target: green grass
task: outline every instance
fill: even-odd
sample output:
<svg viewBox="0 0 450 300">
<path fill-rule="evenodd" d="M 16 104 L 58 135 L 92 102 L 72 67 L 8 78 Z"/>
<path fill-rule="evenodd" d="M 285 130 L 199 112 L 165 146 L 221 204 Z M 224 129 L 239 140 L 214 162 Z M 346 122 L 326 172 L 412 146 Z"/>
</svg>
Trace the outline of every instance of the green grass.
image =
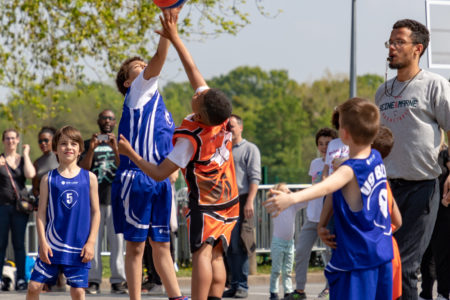
<svg viewBox="0 0 450 300">
<path fill-rule="evenodd" d="M 271 273 L 271 263 L 270 259 L 262 256 L 257 256 L 257 273 L 260 274 L 267 274 L 267 275 Z M 191 277 L 192 273 L 192 265 L 183 265 L 179 266 L 179 270 L 177 273 L 177 277 Z M 103 278 L 110 278 L 111 274 L 109 263 L 109 256 L 103 256 L 102 259 L 103 270 L 102 274 Z M 314 266 L 310 266 L 308 270 L 310 272 L 314 272 L 323 271 L 323 267 Z"/>
</svg>

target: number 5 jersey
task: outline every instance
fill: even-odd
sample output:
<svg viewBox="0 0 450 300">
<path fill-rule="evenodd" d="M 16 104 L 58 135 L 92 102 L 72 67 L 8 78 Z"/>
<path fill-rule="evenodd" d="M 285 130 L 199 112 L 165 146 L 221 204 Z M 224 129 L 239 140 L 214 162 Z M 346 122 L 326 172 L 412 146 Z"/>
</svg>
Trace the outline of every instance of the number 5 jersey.
<svg viewBox="0 0 450 300">
<path fill-rule="evenodd" d="M 81 251 L 89 237 L 91 220 L 90 211 L 90 186 L 89 171 L 82 169 L 74 178 L 66 178 L 60 175 L 56 168 L 48 173 L 48 182 L 49 194 L 47 212 L 47 222 L 45 232 L 47 242 L 51 248 L 53 253 L 53 257 L 49 257 L 52 264 L 58 264 L 89 267 L 91 263 L 82 263 Z"/>
</svg>

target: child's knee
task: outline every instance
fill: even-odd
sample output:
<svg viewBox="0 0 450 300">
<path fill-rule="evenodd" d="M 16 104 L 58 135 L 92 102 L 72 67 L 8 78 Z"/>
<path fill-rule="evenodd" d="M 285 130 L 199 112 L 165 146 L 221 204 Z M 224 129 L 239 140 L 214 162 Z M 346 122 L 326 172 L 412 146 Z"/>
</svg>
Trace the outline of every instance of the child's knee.
<svg viewBox="0 0 450 300">
<path fill-rule="evenodd" d="M 38 282 L 31 280 L 28 284 L 28 294 L 39 294 L 41 292 L 43 285 L 43 283 Z"/>
<path fill-rule="evenodd" d="M 127 241 L 126 246 L 126 255 L 132 255 L 130 256 L 135 257 L 137 256 L 142 257 L 145 247 L 145 243 L 143 242 L 133 242 Z"/>
<path fill-rule="evenodd" d="M 70 292 L 72 299 L 83 299 L 85 294 L 85 289 L 80 287 L 71 287 Z"/>
<path fill-rule="evenodd" d="M 159 255 L 166 253 L 170 254 L 170 242 L 157 242 L 150 240 L 151 248 L 152 246 L 152 251 L 156 254 L 161 254 Z"/>
</svg>

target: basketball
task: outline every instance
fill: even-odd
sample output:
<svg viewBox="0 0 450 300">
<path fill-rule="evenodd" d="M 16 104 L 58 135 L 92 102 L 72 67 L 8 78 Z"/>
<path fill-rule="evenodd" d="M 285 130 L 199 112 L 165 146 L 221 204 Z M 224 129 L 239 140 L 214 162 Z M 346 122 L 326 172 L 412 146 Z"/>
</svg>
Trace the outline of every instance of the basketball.
<svg viewBox="0 0 450 300">
<path fill-rule="evenodd" d="M 185 0 L 153 0 L 153 1 L 156 5 L 162 9 L 168 9 L 175 8 L 183 4 L 187 1 Z"/>
</svg>

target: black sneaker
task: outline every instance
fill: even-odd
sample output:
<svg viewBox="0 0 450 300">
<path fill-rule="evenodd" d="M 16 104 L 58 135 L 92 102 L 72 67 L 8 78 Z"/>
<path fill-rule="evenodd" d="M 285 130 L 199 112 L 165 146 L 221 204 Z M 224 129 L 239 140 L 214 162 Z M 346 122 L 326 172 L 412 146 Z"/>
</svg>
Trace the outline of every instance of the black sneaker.
<svg viewBox="0 0 450 300">
<path fill-rule="evenodd" d="M 122 283 L 117 283 L 111 284 L 111 293 L 118 294 L 127 294 L 128 292 L 128 291 L 127 287 L 126 282 L 120 282 Z"/>
<path fill-rule="evenodd" d="M 233 298 L 235 296 L 236 292 L 236 290 L 231 288 L 223 292 L 222 298 Z"/>
<path fill-rule="evenodd" d="M 271 291 L 269 300 L 279 300 L 278 294 L 276 293 L 272 293 Z"/>
<path fill-rule="evenodd" d="M 286 297 L 285 296 L 284 300 L 302 300 L 307 299 L 305 291 L 300 293 L 295 290 L 294 292 L 290 294 Z"/>
<path fill-rule="evenodd" d="M 89 282 L 88 286 L 89 287 L 85 289 L 85 290 L 87 294 L 99 294 L 100 292 L 99 285 L 98 283 L 90 282 Z"/>
<path fill-rule="evenodd" d="M 23 279 L 19 279 L 16 285 L 16 291 L 27 291 L 27 284 L 25 280 Z"/>
</svg>

